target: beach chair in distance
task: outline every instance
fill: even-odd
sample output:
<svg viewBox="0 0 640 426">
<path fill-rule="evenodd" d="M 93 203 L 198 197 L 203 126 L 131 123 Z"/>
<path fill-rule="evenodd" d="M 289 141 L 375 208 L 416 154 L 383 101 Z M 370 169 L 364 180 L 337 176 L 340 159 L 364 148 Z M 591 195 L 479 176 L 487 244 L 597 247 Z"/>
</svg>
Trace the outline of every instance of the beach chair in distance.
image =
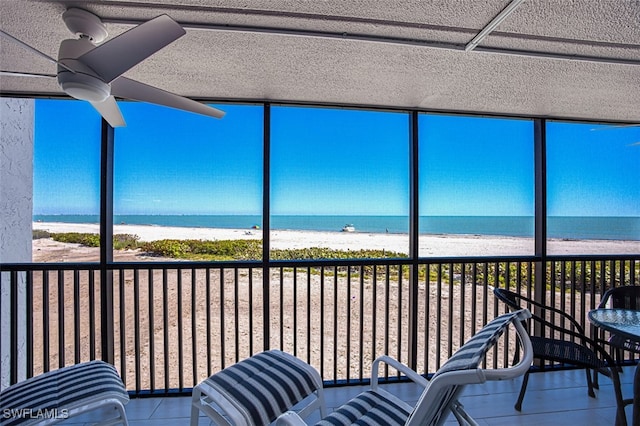
<svg viewBox="0 0 640 426">
<path fill-rule="evenodd" d="M 500 288 L 494 288 L 494 295 L 512 310 L 527 308 L 535 310 L 530 319 L 544 329 L 545 333 L 539 336 L 535 335 L 530 336 L 533 348 L 534 359 L 548 360 L 585 369 L 589 397 L 595 397 L 594 388 L 598 389 L 597 380 L 592 380 L 591 371 L 605 375 L 612 380 L 617 406 L 617 418 L 625 419 L 624 406 L 619 375 L 613 360 L 601 344 L 587 337 L 583 329 L 577 321 L 565 312 L 509 290 Z M 528 370 L 523 378 L 523 382 L 515 407 L 517 411 L 521 410 L 530 372 Z M 551 322 L 552 318 L 558 321 Z"/>
<path fill-rule="evenodd" d="M 269 350 L 252 356 L 226 368 L 199 383 L 193 390 L 192 397 L 190 426 L 197 426 L 200 411 L 206 414 L 215 424 L 239 426 L 250 425 L 268 425 L 280 415 L 295 406 L 303 418 L 319 409 L 321 417 L 326 415 L 326 405 L 324 397 L 322 380 L 319 374 L 313 367 L 296 357 L 278 350 Z"/>
<path fill-rule="evenodd" d="M 129 400 L 129 396 L 115 367 L 103 361 L 96 360 L 61 368 L 38 375 L 10 386 L 0 392 L 0 426 L 21 426 L 36 425 L 41 426 L 55 424 L 62 421 L 74 422 L 71 418 L 91 412 L 91 421 L 98 425 L 128 425 L 124 406 Z"/>
<path fill-rule="evenodd" d="M 491 321 L 469 340 L 428 380 L 403 364 L 387 356 L 377 357 L 372 366 L 371 388 L 355 397 L 320 421 L 317 425 L 333 425 L 370 424 L 390 426 L 397 425 L 443 425 L 451 411 L 461 425 L 477 425 L 476 421 L 466 413 L 458 399 L 466 385 L 483 383 L 489 380 L 505 380 L 523 375 L 530 367 L 533 357 L 532 346 L 522 322 L 530 316 L 529 312 L 525 309 L 502 315 Z M 480 366 L 487 352 L 498 342 L 499 338 L 511 324 L 515 328 L 519 337 L 518 342 L 523 347 L 523 356 L 518 364 L 507 368 L 485 369 Z M 416 406 L 411 406 L 380 387 L 378 383 L 378 369 L 381 362 L 387 363 L 424 388 Z M 292 410 L 280 416 L 276 421 L 277 426 L 305 425 L 305 421 Z"/>
</svg>

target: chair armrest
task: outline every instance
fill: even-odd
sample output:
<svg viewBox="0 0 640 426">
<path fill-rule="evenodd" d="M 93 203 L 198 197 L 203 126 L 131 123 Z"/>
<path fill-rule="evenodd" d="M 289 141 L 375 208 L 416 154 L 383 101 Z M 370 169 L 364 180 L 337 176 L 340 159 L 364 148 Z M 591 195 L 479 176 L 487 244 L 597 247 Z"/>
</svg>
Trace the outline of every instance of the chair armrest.
<svg viewBox="0 0 640 426">
<path fill-rule="evenodd" d="M 523 352 L 522 357 L 516 365 L 507 368 L 491 369 L 482 370 L 487 380 L 501 380 L 510 379 L 524 375 L 528 371 L 532 364 L 533 360 L 533 347 L 529 336 L 520 319 L 512 323 L 515 327 L 518 335 L 519 341 L 523 348 Z M 531 315 L 529 311 L 523 310 L 521 313 L 521 319 Z"/>
<path fill-rule="evenodd" d="M 424 387 L 428 386 L 429 381 L 409 367 L 386 355 L 382 355 L 375 359 L 372 365 L 371 376 L 371 388 L 375 391 L 378 387 L 378 380 L 379 364 L 383 362 L 401 372 L 415 383 Z"/>
<path fill-rule="evenodd" d="M 307 424 L 296 412 L 292 411 L 287 411 L 279 416 L 276 420 L 275 423 L 276 426 L 306 426 Z"/>
</svg>

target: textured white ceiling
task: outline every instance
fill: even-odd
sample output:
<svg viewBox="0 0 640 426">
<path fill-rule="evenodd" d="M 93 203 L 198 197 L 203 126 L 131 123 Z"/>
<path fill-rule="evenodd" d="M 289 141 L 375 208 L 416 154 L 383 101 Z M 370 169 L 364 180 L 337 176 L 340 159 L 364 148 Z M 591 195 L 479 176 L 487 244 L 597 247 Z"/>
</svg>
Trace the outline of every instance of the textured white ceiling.
<svg viewBox="0 0 640 426">
<path fill-rule="evenodd" d="M 48 1 L 0 0 L 0 28 L 55 58 L 60 40 L 72 37 L 60 17 L 67 7 L 81 7 L 103 18 L 112 37 L 164 12 L 188 28 L 186 35 L 126 73 L 125 76 L 186 96 L 202 99 L 315 103 L 566 118 L 631 122 L 640 122 L 640 0 L 525 0 L 475 51 L 465 52 L 463 47 L 508 4 L 508 0 L 371 0 L 367 1 L 231 0 Z M 55 65 L 3 39 L 0 43 L 0 70 L 55 74 Z M 4 95 L 62 95 L 54 80 L 4 76 L 0 78 L 0 91 Z M 573 56 L 592 60 L 570 60 Z"/>
</svg>

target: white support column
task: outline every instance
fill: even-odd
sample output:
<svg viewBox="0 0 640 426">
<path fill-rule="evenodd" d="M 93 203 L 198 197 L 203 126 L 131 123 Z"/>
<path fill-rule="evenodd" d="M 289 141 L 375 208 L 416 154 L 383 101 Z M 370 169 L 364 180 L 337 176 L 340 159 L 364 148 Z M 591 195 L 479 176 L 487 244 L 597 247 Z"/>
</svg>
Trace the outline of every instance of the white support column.
<svg viewBox="0 0 640 426">
<path fill-rule="evenodd" d="M 0 98 L 0 263 L 32 262 L 32 256 L 33 169 L 34 115 L 35 100 L 31 99 Z M 0 390 L 9 385 L 11 361 L 9 356 L 11 322 L 9 280 L 9 273 L 2 272 L 0 294 Z M 18 285 L 18 346 L 19 350 L 18 369 L 18 380 L 23 380 L 26 375 L 26 340 L 25 336 L 26 312 L 25 277 L 21 274 Z"/>
</svg>

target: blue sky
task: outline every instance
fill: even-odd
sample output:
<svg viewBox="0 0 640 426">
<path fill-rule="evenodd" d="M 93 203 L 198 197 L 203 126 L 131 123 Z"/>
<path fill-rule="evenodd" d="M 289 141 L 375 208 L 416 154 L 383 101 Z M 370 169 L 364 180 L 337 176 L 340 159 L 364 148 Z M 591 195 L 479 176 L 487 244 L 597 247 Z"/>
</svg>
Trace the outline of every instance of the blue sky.
<svg viewBox="0 0 640 426">
<path fill-rule="evenodd" d="M 120 102 L 128 127 L 116 129 L 114 202 L 115 214 L 260 214 L 262 207 L 262 106 L 217 105 L 228 113 L 222 121 L 148 104 Z M 272 214 L 407 215 L 409 206 L 408 114 L 339 109 L 277 107 L 272 107 L 271 146 L 271 204 Z M 532 121 L 423 114 L 419 118 L 421 147 L 419 155 L 420 183 L 420 210 L 423 215 L 534 215 Z M 640 144 L 640 127 L 623 128 L 550 122 L 547 129 L 548 215 L 640 216 Z M 34 169 L 34 214 L 97 214 L 99 209 L 100 117 L 88 104 L 76 101 L 37 100 Z"/>
<path fill-rule="evenodd" d="M 472 216 L 476 215 L 499 216 L 534 216 L 533 122 L 529 120 L 498 119 L 437 115 L 420 115 L 420 140 L 431 141 L 421 146 L 419 163 L 421 175 L 420 194 L 420 209 L 423 215 L 448 216 Z"/>
</svg>

